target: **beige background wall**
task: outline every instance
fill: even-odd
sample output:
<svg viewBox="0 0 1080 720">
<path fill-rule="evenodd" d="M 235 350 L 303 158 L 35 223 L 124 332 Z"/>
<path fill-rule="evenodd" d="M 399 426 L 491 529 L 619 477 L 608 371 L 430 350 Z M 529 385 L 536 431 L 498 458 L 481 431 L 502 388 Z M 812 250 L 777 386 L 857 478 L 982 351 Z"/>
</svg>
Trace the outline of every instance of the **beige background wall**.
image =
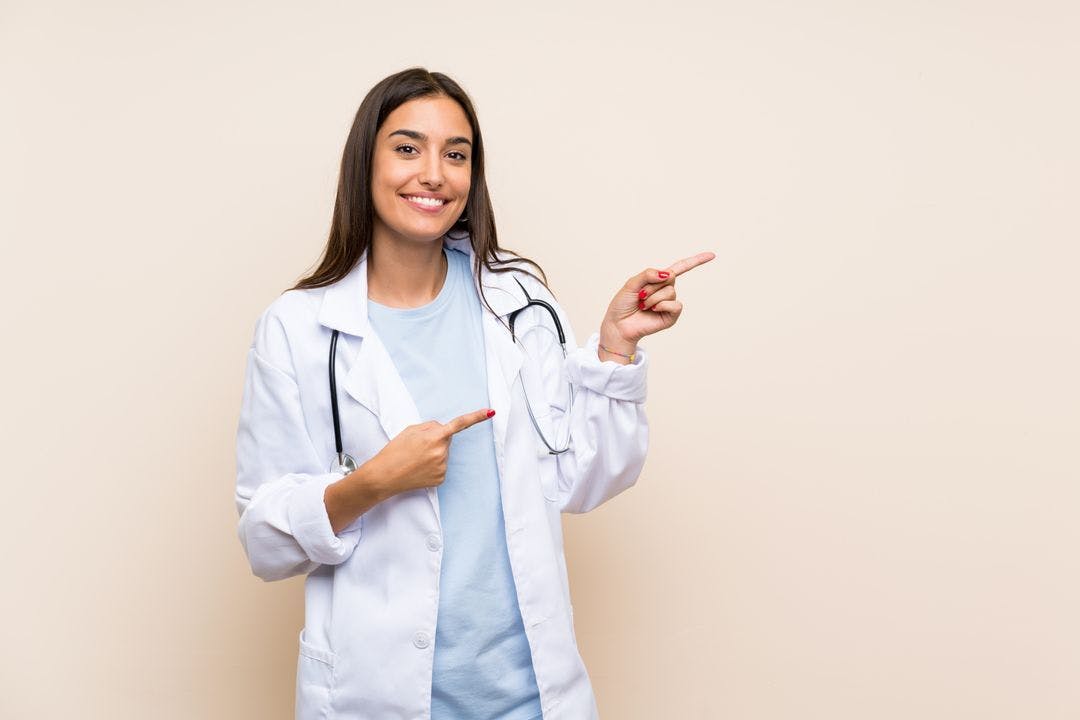
<svg viewBox="0 0 1080 720">
<path fill-rule="evenodd" d="M 631 273 L 706 249 L 718 258 L 678 282 L 685 313 L 673 330 L 649 338 L 651 453 L 639 486 L 591 514 L 564 519 L 579 639 L 605 719 L 720 718 L 736 720 L 1080 717 L 1079 336 L 1077 322 L 1080 11 L 1070 2 L 573 3 L 516 8 L 507 3 L 11 2 L 0 3 L 0 231 L 4 247 L 3 590 L 0 594 L 0 718 L 290 718 L 303 580 L 266 584 L 251 576 L 235 533 L 233 450 L 245 354 L 258 313 L 316 259 L 326 235 L 341 147 L 359 100 L 379 78 L 416 63 L 454 75 L 474 96 L 488 145 L 490 177 L 503 244 L 542 262 L 581 339 L 597 327 L 610 295 Z"/>
</svg>

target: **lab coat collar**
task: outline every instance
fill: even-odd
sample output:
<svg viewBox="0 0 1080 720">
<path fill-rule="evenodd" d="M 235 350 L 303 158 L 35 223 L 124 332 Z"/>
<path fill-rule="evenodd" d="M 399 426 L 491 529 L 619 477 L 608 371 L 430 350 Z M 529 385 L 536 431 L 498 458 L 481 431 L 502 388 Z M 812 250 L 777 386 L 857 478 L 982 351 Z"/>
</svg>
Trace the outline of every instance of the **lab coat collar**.
<svg viewBox="0 0 1080 720">
<path fill-rule="evenodd" d="M 322 325 L 358 337 L 363 337 L 371 330 L 368 318 L 367 273 L 368 250 L 365 250 L 357 264 L 340 280 L 326 288 L 319 311 L 318 320 Z M 504 316 L 528 304 L 522 290 L 514 280 L 511 273 L 494 273 L 482 265 L 480 283 L 484 290 L 484 296 L 498 316 Z M 444 246 L 464 252 L 468 255 L 470 268 L 474 268 L 475 258 L 470 235 L 461 234 L 454 237 L 444 235 Z M 476 284 L 475 276 L 471 270 L 470 274 Z"/>
</svg>

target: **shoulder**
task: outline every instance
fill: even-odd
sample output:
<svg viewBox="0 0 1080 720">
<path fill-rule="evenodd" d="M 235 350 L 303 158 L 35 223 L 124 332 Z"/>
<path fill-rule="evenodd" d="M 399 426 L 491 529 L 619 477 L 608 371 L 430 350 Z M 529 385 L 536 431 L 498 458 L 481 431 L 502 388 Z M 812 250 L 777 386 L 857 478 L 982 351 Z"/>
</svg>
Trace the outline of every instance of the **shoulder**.
<svg viewBox="0 0 1080 720">
<path fill-rule="evenodd" d="M 303 346 L 306 336 L 318 327 L 318 313 L 325 288 L 308 289 L 290 289 L 279 295 L 261 312 L 256 321 L 250 349 L 265 362 L 292 375 L 294 349 Z"/>
<path fill-rule="evenodd" d="M 504 277 L 509 280 L 509 284 L 519 293 L 518 283 L 526 290 L 531 298 L 544 300 L 553 304 L 558 304 L 552 292 L 541 279 L 537 266 L 512 251 L 499 249 L 495 254 L 501 262 L 493 266 L 504 272 Z"/>
</svg>

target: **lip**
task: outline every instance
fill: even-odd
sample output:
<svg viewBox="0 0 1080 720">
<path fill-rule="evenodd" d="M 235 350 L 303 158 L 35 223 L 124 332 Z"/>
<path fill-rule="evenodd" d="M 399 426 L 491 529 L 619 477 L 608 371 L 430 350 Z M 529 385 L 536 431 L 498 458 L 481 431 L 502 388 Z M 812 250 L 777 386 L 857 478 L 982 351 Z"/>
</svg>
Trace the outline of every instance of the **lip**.
<svg viewBox="0 0 1080 720">
<path fill-rule="evenodd" d="M 410 195 L 422 197 L 430 197 L 444 200 L 443 205 L 436 207 L 430 207 L 410 201 L 406 195 L 400 195 L 401 199 L 412 208 L 420 212 L 431 215 L 437 215 L 444 211 L 450 203 L 446 197 L 431 193 L 411 193 Z"/>
</svg>

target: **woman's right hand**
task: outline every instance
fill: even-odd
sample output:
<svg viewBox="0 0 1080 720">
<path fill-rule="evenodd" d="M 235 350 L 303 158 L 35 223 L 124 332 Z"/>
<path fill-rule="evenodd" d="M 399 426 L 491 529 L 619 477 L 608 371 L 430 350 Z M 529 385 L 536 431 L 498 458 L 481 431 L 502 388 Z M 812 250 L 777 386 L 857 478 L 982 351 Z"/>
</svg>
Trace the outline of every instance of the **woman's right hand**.
<svg viewBox="0 0 1080 720">
<path fill-rule="evenodd" d="M 493 416 L 496 411 L 489 409 L 481 409 L 457 417 L 444 424 L 433 420 L 408 426 L 364 465 L 373 464 L 372 474 L 387 497 L 403 492 L 441 485 L 445 479 L 451 440 L 455 434 Z"/>
<path fill-rule="evenodd" d="M 441 485 L 445 478 L 450 445 L 453 435 L 493 416 L 496 411 L 489 409 L 481 409 L 455 418 L 445 424 L 433 421 L 407 426 L 381 450 L 356 470 L 340 480 L 327 486 L 323 497 L 333 532 L 337 533 L 348 526 L 358 517 L 378 503 L 401 492 Z"/>
</svg>

